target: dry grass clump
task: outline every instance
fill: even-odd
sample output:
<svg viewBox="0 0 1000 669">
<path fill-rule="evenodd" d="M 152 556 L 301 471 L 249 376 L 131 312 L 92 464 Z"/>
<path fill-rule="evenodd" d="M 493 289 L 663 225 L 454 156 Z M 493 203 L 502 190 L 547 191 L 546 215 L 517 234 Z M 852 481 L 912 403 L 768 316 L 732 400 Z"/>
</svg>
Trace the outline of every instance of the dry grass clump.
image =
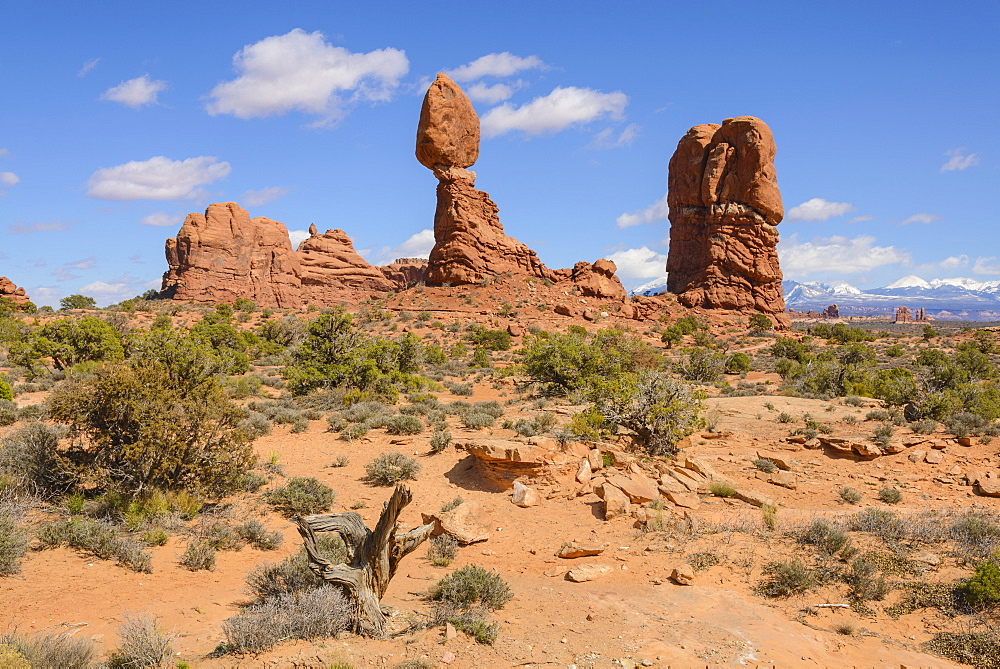
<svg viewBox="0 0 1000 669">
<path fill-rule="evenodd" d="M 168 660 L 173 652 L 172 646 L 173 636 L 164 633 L 158 628 L 155 618 L 150 615 L 133 615 L 127 612 L 124 615 L 124 621 L 118 629 L 120 641 L 119 648 L 112 653 L 107 666 L 114 668 L 142 669 L 158 667 Z"/>
<path fill-rule="evenodd" d="M 17 662 L 23 661 L 25 667 L 51 667 L 84 668 L 92 666 L 96 653 L 95 643 L 87 638 L 78 638 L 63 634 L 38 635 L 30 636 L 20 635 L 15 632 L 0 633 L 0 647 L 4 654 L 0 654 L 0 660 L 8 661 L 2 666 L 17 666 Z"/>
<path fill-rule="evenodd" d="M 242 653 L 263 651 L 285 639 L 312 639 L 332 637 L 347 629 L 352 621 L 352 606 L 338 589 L 325 585 L 300 592 L 285 592 L 248 607 L 236 615 L 223 622 L 224 648 L 226 652 Z"/>
<path fill-rule="evenodd" d="M 81 518 L 73 518 L 56 521 L 43 526 L 37 534 L 42 549 L 58 547 L 64 545 L 86 551 L 102 559 L 116 558 L 119 564 L 137 572 L 148 573 L 152 571 L 151 553 L 143 550 L 145 545 L 128 536 L 121 536 L 118 528 L 112 524 L 104 521 Z"/>
</svg>

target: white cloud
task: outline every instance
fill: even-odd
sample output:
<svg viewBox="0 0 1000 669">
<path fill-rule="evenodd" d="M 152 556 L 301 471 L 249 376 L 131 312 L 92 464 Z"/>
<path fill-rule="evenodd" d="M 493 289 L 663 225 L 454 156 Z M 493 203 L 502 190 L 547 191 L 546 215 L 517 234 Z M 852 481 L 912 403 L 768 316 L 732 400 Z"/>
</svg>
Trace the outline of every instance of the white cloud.
<svg viewBox="0 0 1000 669">
<path fill-rule="evenodd" d="M 901 221 L 899 225 L 905 225 L 913 223 L 918 223 L 929 224 L 941 219 L 941 216 L 935 214 L 925 213 L 918 213 L 907 218 Z"/>
<path fill-rule="evenodd" d="M 4 156 L 9 155 L 10 151 L 6 148 L 0 148 L 0 157 Z"/>
<path fill-rule="evenodd" d="M 476 80 L 486 76 L 497 77 L 506 77 L 511 76 L 522 70 L 545 68 L 545 63 L 536 56 L 520 57 L 507 52 L 488 54 L 460 67 L 444 72 L 452 79 L 459 82 Z"/>
<path fill-rule="evenodd" d="M 81 270 L 93 268 L 96 264 L 96 257 L 92 256 L 78 260 L 65 262 L 63 266 L 69 268 Z"/>
<path fill-rule="evenodd" d="M 300 243 L 311 236 L 308 230 L 289 230 L 289 237 L 293 249 L 297 249 Z"/>
<path fill-rule="evenodd" d="M 179 225 L 183 222 L 183 214 L 177 214 L 172 215 L 162 211 L 158 211 L 144 217 L 139 221 L 140 225 L 156 227 L 171 227 Z"/>
<path fill-rule="evenodd" d="M 100 60 L 100 58 L 93 58 L 84 62 L 77 74 L 77 77 L 84 77 L 91 71 L 96 67 Z"/>
<path fill-rule="evenodd" d="M 892 264 L 908 264 L 910 260 L 910 253 L 891 246 L 874 246 L 875 236 L 861 235 L 852 239 L 844 236 L 818 237 L 808 242 L 798 243 L 797 235 L 792 235 L 778 245 L 780 266 L 786 278 L 801 278 L 814 273 L 833 271 L 842 274 L 860 273 L 879 267 Z"/>
<path fill-rule="evenodd" d="M 372 264 L 381 265 L 390 263 L 396 259 L 405 258 L 427 258 L 435 243 L 433 229 L 424 229 L 412 235 L 399 245 L 392 247 L 383 247 L 377 250 L 359 251 L 359 254 L 365 256 Z"/>
<path fill-rule="evenodd" d="M 57 221 L 28 224 L 21 222 L 14 224 L 8 226 L 8 232 L 12 235 L 29 234 L 37 232 L 55 232 L 68 230 L 73 224 L 58 220 Z"/>
<path fill-rule="evenodd" d="M 101 95 L 99 99 L 117 102 L 133 109 L 137 109 L 143 106 L 158 103 L 157 95 L 168 87 L 168 82 L 161 80 L 151 80 L 147 74 L 143 76 L 122 82 L 117 86 L 110 88 Z"/>
<path fill-rule="evenodd" d="M 855 210 L 854 206 L 849 203 L 830 202 L 822 198 L 812 198 L 790 209 L 786 217 L 788 221 L 814 222 L 823 221 L 840 216 Z"/>
<path fill-rule="evenodd" d="M 94 298 L 99 305 L 105 305 L 132 297 L 137 293 L 135 279 L 125 278 L 121 279 L 114 279 L 110 282 L 100 281 L 96 281 L 81 287 L 78 293 L 84 295 Z"/>
<path fill-rule="evenodd" d="M 517 108 L 509 103 L 489 110 L 481 120 L 483 135 L 493 137 L 512 131 L 522 131 L 526 136 L 558 132 L 574 125 L 587 123 L 603 117 L 620 118 L 628 102 L 628 98 L 623 92 L 604 93 L 590 89 L 571 87 L 557 87 L 547 96 L 539 97 Z"/>
<path fill-rule="evenodd" d="M 667 256 L 643 246 L 637 249 L 629 249 L 618 251 L 606 257 L 616 263 L 618 269 L 616 273 L 622 280 L 647 280 L 664 276 Z"/>
<path fill-rule="evenodd" d="M 853 218 L 847 222 L 851 223 L 866 222 L 874 219 L 875 217 L 872 215 L 862 215 Z"/>
<path fill-rule="evenodd" d="M 995 257 L 980 257 L 975 260 L 972 270 L 974 273 L 984 275 L 1000 275 L 1000 262 L 994 262 L 998 259 Z"/>
<path fill-rule="evenodd" d="M 113 201 L 195 199 L 202 196 L 203 192 L 199 187 L 227 177 L 231 170 L 229 162 L 218 162 L 215 157 L 203 156 L 174 161 L 162 156 L 157 156 L 145 161 L 132 161 L 118 166 L 100 169 L 94 172 L 88 183 L 88 197 Z"/>
<path fill-rule="evenodd" d="M 592 141 L 586 148 L 600 150 L 618 148 L 631 145 L 634 140 L 639 134 L 639 128 L 638 124 L 632 123 L 625 127 L 616 138 L 614 128 L 607 128 L 597 133 Z"/>
<path fill-rule="evenodd" d="M 248 206 L 262 206 L 287 194 L 290 190 L 285 187 L 270 187 L 258 190 L 249 190 L 244 192 L 242 198 L 243 203 Z"/>
<path fill-rule="evenodd" d="M 489 85 L 482 83 L 477 83 L 469 87 L 465 91 L 471 99 L 480 102 L 487 104 L 495 104 L 508 99 L 512 96 L 516 88 L 520 88 L 520 85 L 511 85 L 499 83 L 493 85 Z"/>
<path fill-rule="evenodd" d="M 318 125 L 332 124 L 343 116 L 345 101 L 339 93 L 351 93 L 349 100 L 384 101 L 390 99 L 400 80 L 409 71 L 409 62 L 403 50 L 387 48 L 364 53 L 354 53 L 328 43 L 321 32 L 307 33 L 299 28 L 286 34 L 268 37 L 245 47 L 233 57 L 234 69 L 241 75 L 236 79 L 218 84 L 210 93 L 211 101 L 207 106 L 208 114 L 232 114 L 243 119 L 280 115 L 295 110 L 321 117 Z"/>
<path fill-rule="evenodd" d="M 966 154 L 966 148 L 962 147 L 949 150 L 945 153 L 950 159 L 939 168 L 941 173 L 952 171 L 961 171 L 980 164 L 980 159 L 977 153 Z"/>
<path fill-rule="evenodd" d="M 616 222 L 618 228 L 622 229 L 646 223 L 650 223 L 667 219 L 669 212 L 669 208 L 667 202 L 667 194 L 644 209 L 636 211 L 621 214 L 617 217 Z"/>
<path fill-rule="evenodd" d="M 12 172 L 0 172 L 0 191 L 10 188 L 20 182 L 20 178 Z"/>
</svg>

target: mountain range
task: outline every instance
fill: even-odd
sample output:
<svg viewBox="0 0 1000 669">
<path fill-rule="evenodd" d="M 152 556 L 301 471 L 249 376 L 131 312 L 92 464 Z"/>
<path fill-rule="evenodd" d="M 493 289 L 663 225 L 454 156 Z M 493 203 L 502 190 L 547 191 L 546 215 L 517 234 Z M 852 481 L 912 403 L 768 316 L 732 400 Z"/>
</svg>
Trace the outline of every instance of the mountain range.
<svg viewBox="0 0 1000 669">
<path fill-rule="evenodd" d="M 880 288 L 862 289 L 842 280 L 826 282 L 801 282 L 787 280 L 782 283 L 786 306 L 797 311 L 820 311 L 829 305 L 837 304 L 843 316 L 892 316 L 898 306 L 905 306 L 912 310 L 924 308 L 929 316 L 942 320 L 963 320 L 986 321 L 1000 320 L 1000 281 L 981 281 L 962 277 L 926 280 L 911 274 Z M 666 291 L 666 277 L 661 277 L 635 288 L 633 294 L 655 295 Z"/>
</svg>

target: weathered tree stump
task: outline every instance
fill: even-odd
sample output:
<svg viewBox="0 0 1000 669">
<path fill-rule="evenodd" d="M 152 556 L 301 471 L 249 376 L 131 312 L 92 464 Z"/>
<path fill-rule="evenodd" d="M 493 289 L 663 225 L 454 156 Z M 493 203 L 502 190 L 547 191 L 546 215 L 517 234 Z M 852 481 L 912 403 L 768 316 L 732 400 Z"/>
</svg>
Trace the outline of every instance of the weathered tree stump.
<svg viewBox="0 0 1000 669">
<path fill-rule="evenodd" d="M 299 518 L 298 527 L 309 557 L 311 570 L 326 581 L 341 587 L 354 606 L 354 631 L 361 635 L 379 637 L 385 636 L 386 617 L 380 601 L 397 569 L 400 560 L 427 539 L 433 529 L 433 524 L 425 525 L 404 533 L 397 533 L 399 513 L 412 501 L 412 494 L 406 486 L 398 485 L 384 508 L 374 531 L 366 527 L 360 514 L 354 512 L 313 515 Z M 347 562 L 335 565 L 318 554 L 315 536 L 316 532 L 338 532 L 347 547 Z"/>
</svg>

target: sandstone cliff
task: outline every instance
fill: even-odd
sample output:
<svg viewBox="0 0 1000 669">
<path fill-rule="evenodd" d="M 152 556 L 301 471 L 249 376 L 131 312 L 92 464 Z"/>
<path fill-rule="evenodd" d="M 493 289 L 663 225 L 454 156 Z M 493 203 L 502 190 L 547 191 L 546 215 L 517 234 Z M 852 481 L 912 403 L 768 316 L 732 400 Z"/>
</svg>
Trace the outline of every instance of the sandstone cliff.
<svg viewBox="0 0 1000 669">
<path fill-rule="evenodd" d="M 775 144 L 770 129 L 761 119 L 745 116 L 725 120 L 722 125 L 710 124 L 695 126 L 681 139 L 669 165 L 668 203 L 670 207 L 670 245 L 667 264 L 668 288 L 685 306 L 757 312 L 768 315 L 781 327 L 788 325 L 781 285 L 782 276 L 776 251 L 779 224 L 784 212 L 774 169 Z"/>
</svg>

